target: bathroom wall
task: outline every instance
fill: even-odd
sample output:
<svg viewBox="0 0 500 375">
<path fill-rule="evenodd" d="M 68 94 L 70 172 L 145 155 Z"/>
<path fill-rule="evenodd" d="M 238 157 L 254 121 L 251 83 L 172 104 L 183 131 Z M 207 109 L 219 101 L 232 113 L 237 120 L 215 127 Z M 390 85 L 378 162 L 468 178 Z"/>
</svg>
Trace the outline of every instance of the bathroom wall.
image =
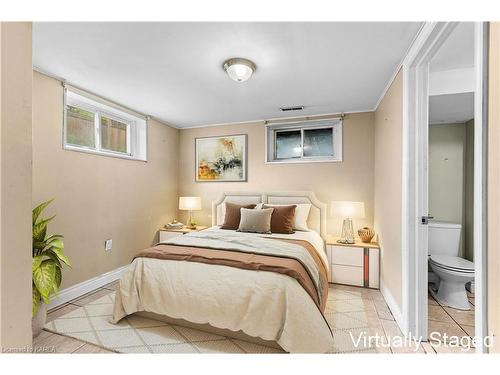
<svg viewBox="0 0 500 375">
<path fill-rule="evenodd" d="M 460 223 L 462 226 L 459 256 L 472 260 L 472 216 L 473 195 L 472 191 L 473 185 L 473 120 L 466 123 L 444 124 L 431 124 L 429 131 L 429 212 L 436 220 Z"/>
</svg>

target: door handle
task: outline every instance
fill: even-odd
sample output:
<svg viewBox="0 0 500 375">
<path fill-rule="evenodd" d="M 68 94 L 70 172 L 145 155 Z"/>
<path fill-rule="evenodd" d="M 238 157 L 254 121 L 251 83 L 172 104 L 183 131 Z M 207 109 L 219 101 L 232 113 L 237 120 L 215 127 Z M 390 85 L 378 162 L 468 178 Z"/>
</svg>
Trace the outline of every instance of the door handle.
<svg viewBox="0 0 500 375">
<path fill-rule="evenodd" d="M 434 219 L 434 217 L 430 215 L 426 215 L 421 217 L 421 224 L 426 225 L 428 225 L 429 221 L 430 220 Z"/>
</svg>

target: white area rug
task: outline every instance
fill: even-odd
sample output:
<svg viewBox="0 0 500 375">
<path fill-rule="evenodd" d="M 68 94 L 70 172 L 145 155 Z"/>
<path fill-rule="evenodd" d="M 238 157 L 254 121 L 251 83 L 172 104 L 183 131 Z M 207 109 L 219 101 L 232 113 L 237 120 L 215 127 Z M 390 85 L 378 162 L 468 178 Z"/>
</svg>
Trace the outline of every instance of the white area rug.
<svg viewBox="0 0 500 375">
<path fill-rule="evenodd" d="M 74 310 L 46 324 L 45 329 L 60 334 L 68 336 L 118 352 L 125 353 L 284 353 L 278 349 L 234 339 L 206 332 L 133 315 L 123 319 L 117 324 L 110 323 L 113 307 L 115 292 L 111 292 Z M 377 352 L 371 347 L 355 347 L 351 338 L 351 332 L 356 338 L 361 332 L 372 333 L 379 328 L 375 303 L 380 301 L 377 294 L 373 294 L 375 301 L 364 293 L 334 289 L 330 288 L 330 293 L 325 315 L 334 335 L 334 346 L 331 353 L 364 352 Z"/>
</svg>

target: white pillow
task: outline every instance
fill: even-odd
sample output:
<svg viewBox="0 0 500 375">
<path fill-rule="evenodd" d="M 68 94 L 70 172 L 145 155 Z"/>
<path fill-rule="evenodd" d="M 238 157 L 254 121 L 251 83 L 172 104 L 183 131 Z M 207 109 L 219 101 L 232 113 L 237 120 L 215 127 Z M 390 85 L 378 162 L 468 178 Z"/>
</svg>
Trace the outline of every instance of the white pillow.
<svg viewBox="0 0 500 375">
<path fill-rule="evenodd" d="M 294 228 L 295 230 L 304 231 L 309 231 L 309 229 L 307 223 L 307 222 L 312 204 L 297 204 L 297 207 L 295 213 L 294 224 Z"/>
<path fill-rule="evenodd" d="M 267 206 L 284 206 L 295 205 L 297 206 L 295 210 L 293 229 L 300 231 L 309 231 L 307 224 L 307 222 L 310 211 L 312 205 L 307 203 L 300 203 L 280 204 L 266 203 Z M 262 204 L 258 204 L 254 209 L 262 209 Z"/>
</svg>

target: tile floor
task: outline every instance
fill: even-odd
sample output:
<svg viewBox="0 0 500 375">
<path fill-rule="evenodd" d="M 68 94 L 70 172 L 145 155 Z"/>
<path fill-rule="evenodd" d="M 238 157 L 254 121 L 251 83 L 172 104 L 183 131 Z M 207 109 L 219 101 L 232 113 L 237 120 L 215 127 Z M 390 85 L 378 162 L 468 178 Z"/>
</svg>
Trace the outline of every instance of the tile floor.
<svg viewBox="0 0 500 375">
<path fill-rule="evenodd" d="M 433 298 L 431 294 L 428 295 L 428 329 L 429 335 L 433 332 L 437 332 L 441 334 L 441 336 L 446 333 L 449 336 L 456 336 L 463 337 L 465 336 L 474 337 L 475 327 L 474 316 L 474 295 L 468 292 L 469 302 L 471 306 L 471 310 L 465 311 L 454 309 L 440 304 Z M 456 348 L 450 347 L 440 347 L 436 346 L 435 348 L 438 353 L 448 353 L 452 352 L 463 353 L 473 353 L 475 349 L 466 350 L 465 347 Z"/>
<path fill-rule="evenodd" d="M 99 353 L 128 352 L 193 353 L 275 353 L 280 351 L 276 349 L 211 334 L 183 327 L 169 325 L 161 322 L 153 326 L 139 317 L 127 318 L 129 327 L 119 327 L 110 325 L 102 315 L 110 313 L 98 311 L 109 305 L 108 297 L 114 291 L 116 284 L 112 283 L 49 312 L 47 321 L 59 332 L 65 332 L 65 335 L 44 330 L 40 336 L 34 340 L 34 351 L 42 353 Z M 434 353 L 438 351 L 427 342 L 418 348 L 412 344 L 401 347 L 388 345 L 392 337 L 402 337 L 401 332 L 380 292 L 376 290 L 330 284 L 329 300 L 324 314 L 334 334 L 334 346 L 332 353 Z M 444 320 L 454 312 L 448 312 L 434 301 L 429 300 L 429 305 L 433 307 L 432 317 L 444 319 L 432 321 L 433 327 L 440 328 L 439 324 L 448 329 L 452 322 Z M 376 347 L 371 343 L 365 343 L 355 346 L 352 340 L 360 335 L 379 335 L 382 346 Z M 77 318 L 81 311 L 87 311 L 92 329 L 72 326 L 71 319 Z M 133 337 L 125 334 L 126 328 L 133 328 L 140 332 Z M 88 332 L 98 329 L 99 340 Z M 468 323 L 465 316 L 460 317 L 455 313 L 456 319 Z M 78 336 L 80 340 L 66 335 Z M 99 347 L 90 343 L 100 343 Z M 119 348 L 114 342 L 119 342 Z"/>
</svg>

